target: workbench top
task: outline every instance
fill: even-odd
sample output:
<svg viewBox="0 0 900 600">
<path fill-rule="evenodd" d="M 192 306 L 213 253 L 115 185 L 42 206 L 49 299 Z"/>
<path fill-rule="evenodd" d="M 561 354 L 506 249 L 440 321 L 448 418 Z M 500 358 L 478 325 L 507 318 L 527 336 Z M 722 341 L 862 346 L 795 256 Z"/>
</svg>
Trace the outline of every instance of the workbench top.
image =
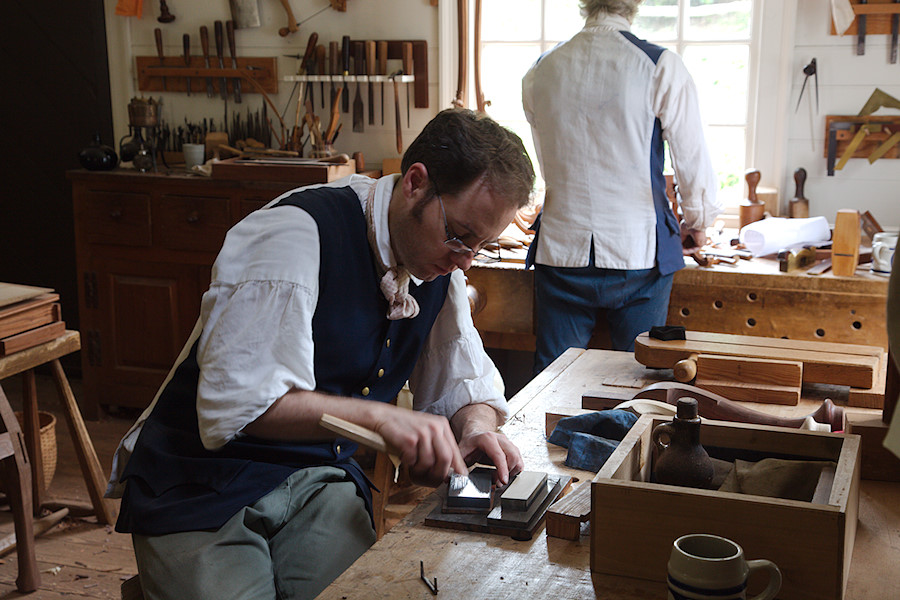
<svg viewBox="0 0 900 600">
<path fill-rule="evenodd" d="M 583 529 L 579 542 L 547 537 L 542 526 L 531 541 L 516 541 L 508 537 L 427 527 L 422 522 L 439 500 L 434 493 L 391 530 L 319 596 L 323 599 L 367 598 L 420 599 L 431 596 L 419 576 L 419 561 L 423 560 L 425 577 L 437 579 L 440 598 L 614 598 L 624 600 L 666 597 L 665 583 L 590 573 L 590 533 Z M 574 486 L 589 485 L 594 474 L 564 467 L 566 450 L 545 442 L 545 412 L 563 408 L 580 408 L 582 393 L 610 385 L 636 389 L 653 382 L 670 379 L 671 370 L 648 370 L 635 361 L 632 354 L 609 351 L 570 349 L 510 400 L 514 415 L 503 429 L 522 451 L 526 469 L 566 474 L 578 478 Z M 900 484 L 862 480 L 859 504 L 859 522 L 846 596 L 850 600 L 880 600 L 900 597 L 900 579 L 895 571 L 900 558 L 897 532 L 900 528 Z M 787 416 L 810 413 L 820 397 L 805 398 L 799 406 L 747 405 L 753 408 Z"/>
</svg>

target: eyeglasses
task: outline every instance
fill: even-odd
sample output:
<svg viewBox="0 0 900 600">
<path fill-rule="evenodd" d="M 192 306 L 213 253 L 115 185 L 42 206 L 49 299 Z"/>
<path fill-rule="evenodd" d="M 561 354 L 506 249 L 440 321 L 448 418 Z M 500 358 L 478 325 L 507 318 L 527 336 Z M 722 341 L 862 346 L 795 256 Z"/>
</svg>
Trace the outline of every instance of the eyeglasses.
<svg viewBox="0 0 900 600">
<path fill-rule="evenodd" d="M 446 239 L 444 243 L 449 249 L 455 253 L 465 256 L 471 260 L 478 253 L 468 246 L 452 233 L 449 226 L 441 196 L 435 189 L 435 195 L 439 201 L 440 206 L 445 228 Z"/>
<path fill-rule="evenodd" d="M 444 243 L 450 250 L 469 259 L 477 259 L 483 262 L 497 262 L 501 260 L 500 251 L 500 245 L 498 240 L 486 242 L 480 250 L 476 251 L 467 245 L 450 231 L 441 195 L 437 192 L 436 185 L 434 191 L 435 195 L 438 199 L 444 223 L 446 239 Z M 484 252 L 490 246 L 492 250 L 496 248 L 496 254 Z"/>
</svg>

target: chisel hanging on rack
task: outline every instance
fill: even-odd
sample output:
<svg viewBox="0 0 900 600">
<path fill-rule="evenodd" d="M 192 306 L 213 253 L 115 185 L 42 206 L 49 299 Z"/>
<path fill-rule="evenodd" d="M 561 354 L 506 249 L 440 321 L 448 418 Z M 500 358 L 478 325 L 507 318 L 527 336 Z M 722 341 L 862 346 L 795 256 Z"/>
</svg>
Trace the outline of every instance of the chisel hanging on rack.
<svg viewBox="0 0 900 600">
<path fill-rule="evenodd" d="M 368 125 L 375 125 L 374 94 L 372 78 L 375 74 L 376 70 L 376 43 L 373 39 L 365 42 L 365 49 L 366 75 L 368 76 L 367 85 L 368 109 Z"/>
<path fill-rule="evenodd" d="M 206 68 L 210 68 L 209 51 L 209 40 L 207 27 L 205 25 L 200 27 L 201 46 L 203 53 Z M 214 89 L 212 77 L 206 77 L 207 95 L 211 99 L 214 95 Z"/>
<path fill-rule="evenodd" d="M 342 37 L 341 60 L 342 58 L 342 73 L 344 77 L 342 99 L 342 112 L 349 113 L 350 108 L 349 103 L 350 94 L 347 76 L 349 76 L 350 66 L 350 37 L 346 35 Z"/>
<path fill-rule="evenodd" d="M 160 28 L 155 28 L 154 32 L 156 47 L 161 67 L 165 67 L 164 58 L 164 52 L 162 38 L 162 33 Z M 162 80 L 163 90 L 166 91 L 167 89 L 167 81 L 165 76 L 162 76 Z"/>
<path fill-rule="evenodd" d="M 404 75 L 411 75 L 413 71 L 412 64 L 413 66 L 412 54 L 413 48 L 411 42 L 403 42 L 401 47 L 402 49 L 402 66 Z M 410 128 L 410 105 L 409 82 L 405 82 L 406 87 L 407 127 Z"/>
<path fill-rule="evenodd" d="M 238 68 L 236 57 L 235 26 L 235 22 L 229 19 L 226 23 L 226 32 L 231 59 L 232 68 Z M 241 94 L 242 90 L 240 77 L 235 77 L 232 81 L 234 96 L 234 103 L 242 103 L 242 98 Z"/>
<path fill-rule="evenodd" d="M 224 33 L 222 21 L 216 20 L 214 23 L 214 31 L 217 55 L 219 66 L 220 68 L 224 68 Z M 222 76 L 219 83 L 220 89 L 220 95 L 223 100 L 227 100 L 228 95 L 226 78 Z"/>
<path fill-rule="evenodd" d="M 867 18 L 865 14 L 859 14 L 857 17 L 858 25 L 857 44 L 856 55 L 865 55 L 865 48 L 866 26 Z M 859 0 L 859 4 L 867 4 L 867 0 Z"/>
<path fill-rule="evenodd" d="M 356 92 L 353 104 L 353 125 L 352 130 L 355 132 L 364 132 L 364 114 L 363 102 L 360 89 L 362 84 L 357 77 L 356 86 Z M 364 63 L 365 51 L 364 42 L 360 41 L 353 42 L 354 66 L 354 72 L 356 76 L 365 75 L 365 67 Z"/>
<path fill-rule="evenodd" d="M 379 41 L 377 44 L 377 72 L 379 76 L 387 76 L 387 67 L 388 41 Z M 384 125 L 384 80 L 380 81 L 381 101 L 381 125 Z"/>
</svg>

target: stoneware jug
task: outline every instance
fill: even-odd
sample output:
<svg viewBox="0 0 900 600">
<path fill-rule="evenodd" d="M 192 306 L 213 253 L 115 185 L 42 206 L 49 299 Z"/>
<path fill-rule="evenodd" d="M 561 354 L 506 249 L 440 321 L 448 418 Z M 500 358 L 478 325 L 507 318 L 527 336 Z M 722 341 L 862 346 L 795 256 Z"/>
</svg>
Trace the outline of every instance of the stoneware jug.
<svg viewBox="0 0 900 600">
<path fill-rule="evenodd" d="M 679 398 L 676 407 L 676 415 L 672 422 L 661 424 L 654 428 L 651 438 L 659 453 L 654 466 L 657 483 L 698 488 L 708 488 L 714 475 L 714 468 L 711 460 L 706 451 L 700 443 L 700 421 L 697 400 L 693 398 Z M 668 436 L 668 443 L 663 443 L 662 435 Z"/>
<path fill-rule="evenodd" d="M 118 157 L 115 151 L 109 146 L 103 144 L 99 133 L 95 133 L 92 143 L 80 151 L 79 156 L 79 162 L 85 169 L 92 170 L 110 170 L 116 167 L 118 163 Z"/>
<path fill-rule="evenodd" d="M 747 579 L 750 573 L 759 570 L 765 570 L 769 575 L 769 582 L 765 590 L 750 600 L 768 600 L 774 598 L 780 589 L 782 581 L 781 571 L 773 562 L 763 559 L 746 561 L 741 546 L 727 538 L 708 534 L 690 534 L 678 538 L 674 541 L 668 564 L 668 600 L 746 600 Z"/>
</svg>

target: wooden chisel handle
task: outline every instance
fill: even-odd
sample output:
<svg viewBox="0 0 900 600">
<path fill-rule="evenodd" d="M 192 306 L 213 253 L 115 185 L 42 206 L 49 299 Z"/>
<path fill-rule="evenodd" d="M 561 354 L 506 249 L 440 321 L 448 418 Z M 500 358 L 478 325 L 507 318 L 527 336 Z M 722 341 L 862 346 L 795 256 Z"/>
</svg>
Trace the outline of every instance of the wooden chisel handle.
<svg viewBox="0 0 900 600">
<path fill-rule="evenodd" d="M 320 426 L 328 430 L 338 434 L 345 438 L 352 440 L 377 451 L 396 454 L 396 451 L 388 445 L 383 436 L 372 430 L 329 414 L 324 413 L 319 422 Z"/>
<path fill-rule="evenodd" d="M 403 151 L 403 146 L 401 128 L 401 116 L 399 102 L 399 83 L 396 78 L 398 76 L 402 74 L 402 71 L 396 71 L 391 76 L 393 86 L 395 109 L 396 139 L 396 148 L 398 153 L 402 155 Z"/>
</svg>

